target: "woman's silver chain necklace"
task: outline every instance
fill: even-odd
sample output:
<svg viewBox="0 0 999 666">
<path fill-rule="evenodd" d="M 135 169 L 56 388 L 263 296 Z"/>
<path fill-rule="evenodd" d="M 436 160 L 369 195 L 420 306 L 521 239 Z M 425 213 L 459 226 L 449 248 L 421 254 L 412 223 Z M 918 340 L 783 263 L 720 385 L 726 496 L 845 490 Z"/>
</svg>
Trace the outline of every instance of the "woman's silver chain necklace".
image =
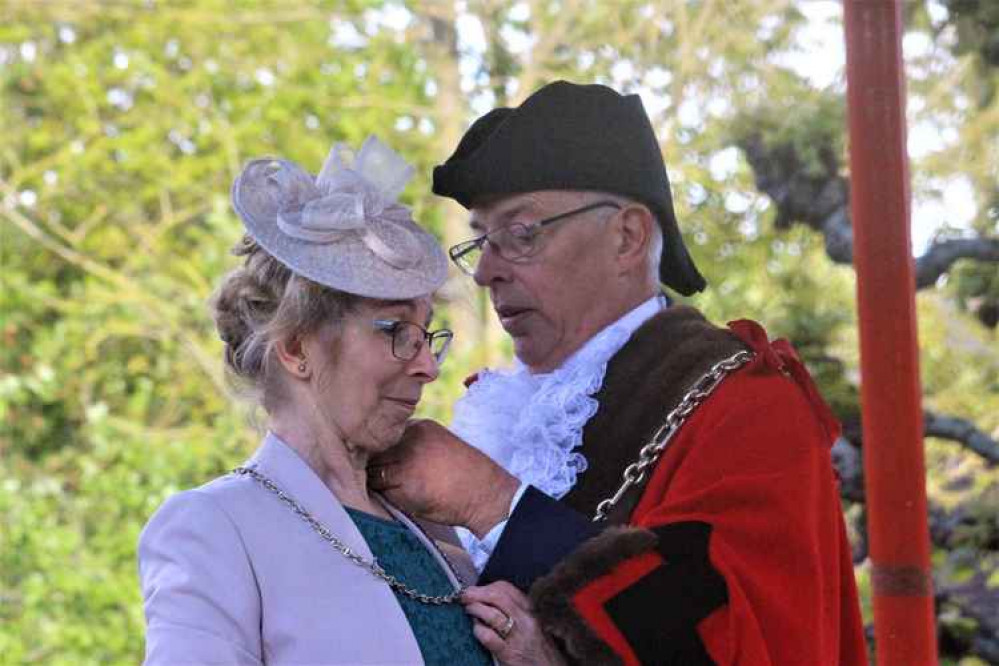
<svg viewBox="0 0 999 666">
<path fill-rule="evenodd" d="M 341 541 L 324 525 L 317 520 L 291 496 L 286 493 L 267 477 L 253 468 L 237 467 L 231 472 L 240 475 L 249 476 L 275 495 L 310 526 L 320 537 L 331 545 L 336 551 L 355 564 L 367 570 L 375 576 L 389 585 L 391 589 L 421 603 L 432 605 L 440 605 L 456 603 L 466 588 L 465 584 L 459 579 L 459 589 L 447 595 L 437 596 L 424 594 L 407 586 L 380 566 L 376 559 L 370 562 L 366 560 Z M 451 569 L 452 573 L 458 578 L 457 571 L 444 552 L 438 549 L 438 552 Z M 433 542 L 431 538 L 424 534 L 428 541 Z"/>
</svg>

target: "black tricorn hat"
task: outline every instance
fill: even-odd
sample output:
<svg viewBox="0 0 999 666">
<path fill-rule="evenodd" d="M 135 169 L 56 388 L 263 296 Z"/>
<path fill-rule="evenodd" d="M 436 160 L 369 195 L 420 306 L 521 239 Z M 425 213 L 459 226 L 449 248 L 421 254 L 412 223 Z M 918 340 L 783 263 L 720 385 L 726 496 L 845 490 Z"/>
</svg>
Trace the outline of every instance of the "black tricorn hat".
<svg viewBox="0 0 999 666">
<path fill-rule="evenodd" d="M 539 89 L 516 108 L 496 108 L 475 121 L 460 141 L 453 155 L 433 171 L 433 193 L 454 199 L 468 209 L 478 197 L 544 190 L 590 190 L 619 194 L 645 203 L 655 215 L 663 231 L 663 248 L 660 269 L 660 281 L 685 296 L 703 290 L 706 284 L 685 247 L 676 221 L 666 169 L 651 123 L 638 95 L 622 95 L 604 85 L 582 85 L 557 80 Z"/>
</svg>

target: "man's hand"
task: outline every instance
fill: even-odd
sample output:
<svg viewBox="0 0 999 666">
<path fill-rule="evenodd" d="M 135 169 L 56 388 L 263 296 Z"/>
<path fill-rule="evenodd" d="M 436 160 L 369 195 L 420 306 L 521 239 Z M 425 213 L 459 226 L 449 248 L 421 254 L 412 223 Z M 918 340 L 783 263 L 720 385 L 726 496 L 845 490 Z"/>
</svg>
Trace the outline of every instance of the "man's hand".
<svg viewBox="0 0 999 666">
<path fill-rule="evenodd" d="M 415 516 L 438 523 L 466 527 L 480 538 L 507 517 L 511 501 L 519 486 L 518 480 L 489 458 L 432 420 L 411 421 L 398 445 L 371 461 L 368 467 L 368 483 L 370 488 L 381 492 L 395 505 Z"/>
</svg>

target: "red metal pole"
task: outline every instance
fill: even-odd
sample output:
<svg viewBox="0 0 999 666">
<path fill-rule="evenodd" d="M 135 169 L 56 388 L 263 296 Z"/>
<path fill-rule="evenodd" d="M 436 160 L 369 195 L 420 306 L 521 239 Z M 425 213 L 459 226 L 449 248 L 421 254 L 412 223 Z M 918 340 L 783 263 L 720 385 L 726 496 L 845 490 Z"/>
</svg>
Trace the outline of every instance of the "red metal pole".
<svg viewBox="0 0 999 666">
<path fill-rule="evenodd" d="M 865 478 L 873 594 L 877 663 L 909 666 L 938 663 L 930 561 L 915 304 L 915 277 L 909 228 L 910 202 L 906 140 L 901 3 L 897 0 L 845 0 L 845 18 L 850 141 L 851 201 L 859 315 Z"/>
</svg>

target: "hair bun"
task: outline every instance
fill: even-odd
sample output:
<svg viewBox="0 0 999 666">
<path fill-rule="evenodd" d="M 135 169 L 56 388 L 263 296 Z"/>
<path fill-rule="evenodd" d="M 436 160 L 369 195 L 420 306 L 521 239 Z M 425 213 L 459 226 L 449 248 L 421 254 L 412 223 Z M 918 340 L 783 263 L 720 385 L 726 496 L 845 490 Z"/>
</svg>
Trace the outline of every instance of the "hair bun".
<svg viewBox="0 0 999 666">
<path fill-rule="evenodd" d="M 225 343 L 231 347 L 238 348 L 250 333 L 251 329 L 248 323 L 244 320 L 241 304 L 241 294 L 245 289 L 241 283 L 247 278 L 242 268 L 227 276 L 216 294 L 213 305 L 215 325 L 218 336 Z"/>
</svg>

